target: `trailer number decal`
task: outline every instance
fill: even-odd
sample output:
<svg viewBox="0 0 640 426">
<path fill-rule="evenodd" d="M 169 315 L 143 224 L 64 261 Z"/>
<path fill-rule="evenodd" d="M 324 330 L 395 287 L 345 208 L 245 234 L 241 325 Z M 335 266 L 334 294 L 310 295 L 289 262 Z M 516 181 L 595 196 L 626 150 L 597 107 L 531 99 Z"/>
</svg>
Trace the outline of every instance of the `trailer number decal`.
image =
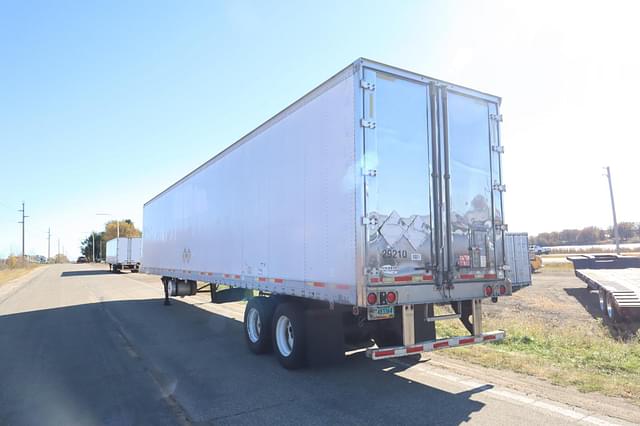
<svg viewBox="0 0 640 426">
<path fill-rule="evenodd" d="M 387 258 L 392 258 L 397 259 L 401 258 L 404 259 L 408 258 L 408 254 L 407 250 L 385 249 L 383 250 L 382 251 L 382 257 Z"/>
</svg>

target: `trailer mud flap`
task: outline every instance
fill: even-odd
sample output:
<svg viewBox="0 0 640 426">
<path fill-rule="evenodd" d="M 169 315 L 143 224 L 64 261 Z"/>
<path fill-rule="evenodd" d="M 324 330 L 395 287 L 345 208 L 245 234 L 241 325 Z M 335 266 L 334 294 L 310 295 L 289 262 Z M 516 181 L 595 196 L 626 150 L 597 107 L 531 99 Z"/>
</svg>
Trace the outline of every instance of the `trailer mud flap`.
<svg viewBox="0 0 640 426">
<path fill-rule="evenodd" d="M 337 311 L 333 311 L 316 309 L 310 309 L 305 311 L 306 335 L 306 349 L 308 366 L 315 366 L 334 365 L 345 360 L 344 328 L 341 313 Z"/>
</svg>

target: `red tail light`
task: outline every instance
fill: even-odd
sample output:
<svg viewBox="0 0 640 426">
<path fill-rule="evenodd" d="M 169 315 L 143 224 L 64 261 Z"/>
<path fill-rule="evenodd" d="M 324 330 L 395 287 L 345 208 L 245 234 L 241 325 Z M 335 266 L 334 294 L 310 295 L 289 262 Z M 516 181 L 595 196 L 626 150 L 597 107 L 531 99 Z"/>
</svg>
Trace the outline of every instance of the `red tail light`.
<svg viewBox="0 0 640 426">
<path fill-rule="evenodd" d="M 367 297 L 367 302 L 371 305 L 372 305 L 376 304 L 377 300 L 377 296 L 376 293 L 372 293 L 374 292 L 370 293 L 369 293 Z"/>
<path fill-rule="evenodd" d="M 507 290 L 505 285 L 500 285 L 499 292 L 500 290 L 500 295 L 505 295 Z"/>
<path fill-rule="evenodd" d="M 490 286 L 486 286 L 484 290 L 485 295 L 486 297 L 490 297 L 492 295 L 493 291 L 492 287 Z"/>
<path fill-rule="evenodd" d="M 396 293 L 392 292 L 388 292 L 386 298 L 388 303 L 391 304 L 395 303 L 397 298 Z"/>
</svg>

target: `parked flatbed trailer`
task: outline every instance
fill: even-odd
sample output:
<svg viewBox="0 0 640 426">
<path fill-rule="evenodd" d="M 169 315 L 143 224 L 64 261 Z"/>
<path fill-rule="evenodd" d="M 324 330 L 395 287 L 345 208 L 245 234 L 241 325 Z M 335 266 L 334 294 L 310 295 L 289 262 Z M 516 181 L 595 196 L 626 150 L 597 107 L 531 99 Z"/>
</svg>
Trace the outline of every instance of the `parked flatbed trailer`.
<svg viewBox="0 0 640 426">
<path fill-rule="evenodd" d="M 574 265 L 576 276 L 586 283 L 589 287 L 598 291 L 600 308 L 605 316 L 615 322 L 640 317 L 640 257 L 612 255 L 580 255 L 567 257 Z"/>
</svg>

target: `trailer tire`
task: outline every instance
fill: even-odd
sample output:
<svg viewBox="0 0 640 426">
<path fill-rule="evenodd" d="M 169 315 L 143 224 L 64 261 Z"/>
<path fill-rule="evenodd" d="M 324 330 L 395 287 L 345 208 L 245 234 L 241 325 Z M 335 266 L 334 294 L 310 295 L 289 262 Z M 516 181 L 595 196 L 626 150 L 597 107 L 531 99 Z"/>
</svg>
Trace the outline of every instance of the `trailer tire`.
<svg viewBox="0 0 640 426">
<path fill-rule="evenodd" d="M 271 326 L 274 308 L 274 303 L 266 297 L 254 297 L 249 299 L 244 314 L 244 336 L 250 351 L 256 354 L 264 354 L 272 351 Z"/>
<path fill-rule="evenodd" d="M 615 323 L 619 322 L 620 316 L 617 308 L 612 294 L 608 292 L 606 295 L 606 313 L 608 318 L 611 322 Z"/>
<path fill-rule="evenodd" d="M 599 301 L 599 305 L 600 309 L 605 315 L 607 310 L 606 305 L 607 293 L 604 289 L 600 288 L 598 292 Z"/>
<path fill-rule="evenodd" d="M 273 347 L 279 362 L 285 369 L 298 369 L 306 365 L 306 335 L 305 314 L 303 308 L 297 304 L 291 303 L 281 303 L 276 307 L 272 323 L 272 333 Z"/>
</svg>

